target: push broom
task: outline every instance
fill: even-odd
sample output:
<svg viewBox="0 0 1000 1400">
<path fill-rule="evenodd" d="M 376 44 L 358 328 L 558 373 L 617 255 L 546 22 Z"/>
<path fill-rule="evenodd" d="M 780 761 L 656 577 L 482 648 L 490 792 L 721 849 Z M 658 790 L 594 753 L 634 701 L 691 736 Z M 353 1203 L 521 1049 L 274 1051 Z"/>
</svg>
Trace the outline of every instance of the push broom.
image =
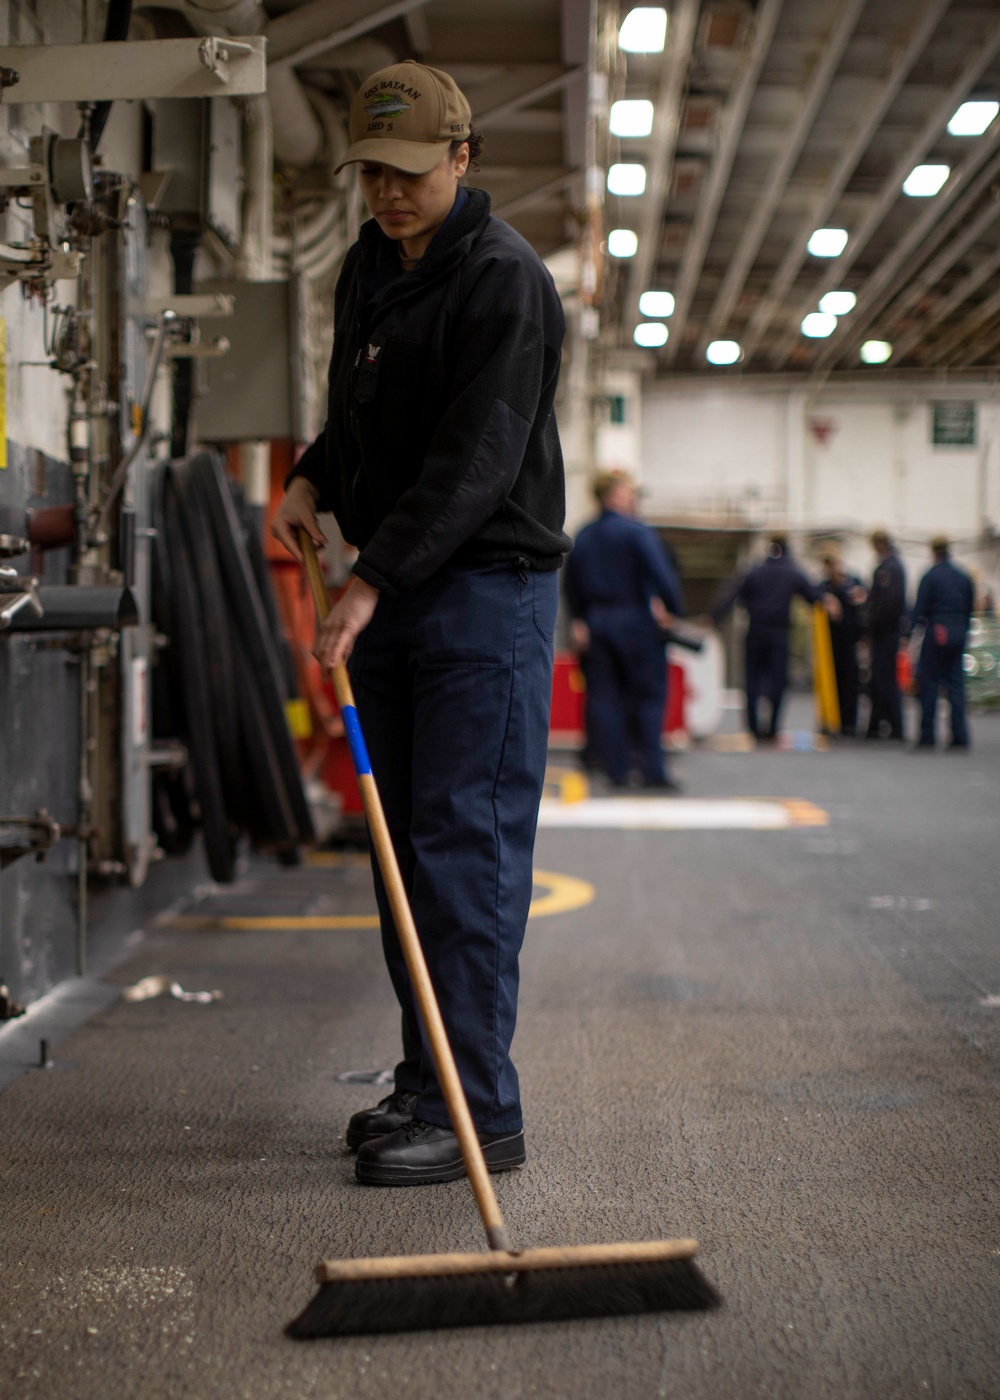
<svg viewBox="0 0 1000 1400">
<path fill-rule="evenodd" d="M 377 858 L 425 1032 L 487 1238 L 490 1252 L 322 1261 L 315 1270 L 320 1288 L 303 1312 L 285 1330 L 295 1338 L 408 1331 L 444 1327 L 562 1320 L 678 1309 L 704 1309 L 717 1305 L 719 1297 L 693 1264 L 698 1242 L 687 1239 L 514 1250 L 490 1180 L 438 1007 L 365 746 L 346 667 L 339 663 L 331 672 Z M 329 601 L 311 537 L 299 530 L 301 549 L 320 621 L 329 613 Z"/>
</svg>

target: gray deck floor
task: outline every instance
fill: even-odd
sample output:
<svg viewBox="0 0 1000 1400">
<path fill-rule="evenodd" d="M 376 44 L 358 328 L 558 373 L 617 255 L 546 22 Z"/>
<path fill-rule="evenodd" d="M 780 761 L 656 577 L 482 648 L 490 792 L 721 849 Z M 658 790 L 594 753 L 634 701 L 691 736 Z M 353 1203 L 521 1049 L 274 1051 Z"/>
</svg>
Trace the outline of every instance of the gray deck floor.
<svg viewBox="0 0 1000 1400">
<path fill-rule="evenodd" d="M 152 926 L 116 982 L 165 972 L 190 989 L 220 989 L 222 1001 L 202 1006 L 166 998 L 107 1006 L 55 1050 L 55 1068 L 23 1075 L 0 1098 L 0 1394 L 28 1400 L 193 1397 L 460 1400 L 535 1396 L 704 1400 L 1000 1397 L 1000 937 L 1000 715 L 976 718 L 972 754 L 915 754 L 895 746 L 857 744 L 825 753 L 689 753 L 676 762 L 691 798 L 759 797 L 802 800 L 828 815 L 828 824 L 773 830 L 542 830 L 536 866 L 592 884 L 590 903 L 530 921 L 516 1053 L 524 1091 L 529 1164 L 494 1182 L 520 1245 L 697 1235 L 703 1269 L 726 1300 L 719 1312 L 301 1343 L 286 1340 L 281 1327 L 307 1302 L 318 1257 L 480 1249 L 481 1236 L 467 1183 L 398 1192 L 357 1187 L 341 1136 L 348 1114 L 386 1092 L 336 1077 L 393 1063 L 397 1024 L 373 928 L 329 926 L 374 912 L 367 873 L 356 858 L 292 871 L 256 865 L 233 891 L 193 896 L 185 912 L 204 920 L 274 914 L 277 928 Z"/>
</svg>

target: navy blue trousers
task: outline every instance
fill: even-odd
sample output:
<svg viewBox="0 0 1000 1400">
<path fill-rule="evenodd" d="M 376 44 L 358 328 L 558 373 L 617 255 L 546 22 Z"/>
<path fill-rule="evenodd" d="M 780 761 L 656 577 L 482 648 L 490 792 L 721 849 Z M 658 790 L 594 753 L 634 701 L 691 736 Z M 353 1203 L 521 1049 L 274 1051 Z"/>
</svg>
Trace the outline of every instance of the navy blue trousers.
<svg viewBox="0 0 1000 1400">
<path fill-rule="evenodd" d="M 546 760 L 557 598 L 557 575 L 501 567 L 446 567 L 416 591 L 396 599 L 380 599 L 371 624 L 359 635 L 350 664 L 359 716 L 421 942 L 473 1119 L 481 1133 L 517 1131 L 522 1125 L 518 1078 L 509 1054 L 516 1021 L 519 958 L 532 892 L 532 855 Z M 383 884 L 373 858 L 385 958 L 402 1014 L 403 1057 L 395 1070 L 396 1091 L 418 1093 L 414 1116 L 443 1127 L 451 1125 L 420 1022 Z"/>
<path fill-rule="evenodd" d="M 788 628 L 775 624 L 764 624 L 751 621 L 746 635 L 745 648 L 745 674 L 748 728 L 751 734 L 758 737 L 773 738 L 777 733 L 782 702 L 787 682 L 788 650 L 789 637 Z M 770 708 L 769 722 L 766 728 L 760 727 L 759 704 L 761 699 L 767 700 Z"/>
<path fill-rule="evenodd" d="M 666 777 L 661 738 L 662 723 L 667 693 L 667 671 L 664 644 L 646 609 L 607 608 L 593 611 L 589 618 L 590 644 L 584 665 L 588 740 L 600 764 L 612 782 L 621 786 L 627 782 L 633 749 L 644 783 L 659 783 Z"/>
<path fill-rule="evenodd" d="M 957 629 L 949 629 L 949 639 L 943 646 L 934 640 L 930 625 L 922 644 L 918 668 L 918 681 L 921 710 L 920 743 L 934 744 L 936 715 L 940 689 L 944 686 L 951 713 L 951 735 L 953 743 L 964 746 L 968 744 L 969 738 L 965 714 L 965 683 L 963 661 L 965 634 Z"/>
<path fill-rule="evenodd" d="M 870 712 L 867 733 L 873 737 L 880 735 L 883 722 L 888 724 L 891 737 L 902 738 L 902 706 L 897 674 L 897 654 L 899 647 L 899 632 L 895 631 L 885 635 L 871 637 L 869 690 L 870 696 Z"/>
</svg>

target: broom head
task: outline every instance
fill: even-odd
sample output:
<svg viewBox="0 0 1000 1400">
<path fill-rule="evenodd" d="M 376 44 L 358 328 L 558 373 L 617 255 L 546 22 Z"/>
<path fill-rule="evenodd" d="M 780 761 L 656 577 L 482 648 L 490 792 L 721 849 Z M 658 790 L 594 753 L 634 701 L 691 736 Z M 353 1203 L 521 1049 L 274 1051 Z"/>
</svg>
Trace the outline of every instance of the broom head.
<svg viewBox="0 0 1000 1400">
<path fill-rule="evenodd" d="M 692 1310 L 716 1307 L 721 1300 L 693 1263 L 698 1243 L 692 1239 L 471 1254 L 447 1254 L 364 1260 L 325 1261 L 317 1267 L 318 1293 L 286 1330 L 291 1337 L 305 1339 L 327 1336 L 398 1332 L 473 1325 L 502 1325 L 620 1315 L 677 1309 Z"/>
</svg>

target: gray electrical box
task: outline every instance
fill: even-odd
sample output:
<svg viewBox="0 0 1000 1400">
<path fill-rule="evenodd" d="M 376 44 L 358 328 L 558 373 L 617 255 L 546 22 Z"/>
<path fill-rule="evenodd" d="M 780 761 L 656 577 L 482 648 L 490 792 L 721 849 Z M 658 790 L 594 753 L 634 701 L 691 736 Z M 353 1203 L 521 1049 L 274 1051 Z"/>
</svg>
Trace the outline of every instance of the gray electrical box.
<svg viewBox="0 0 1000 1400">
<path fill-rule="evenodd" d="M 205 100 L 155 99 L 148 104 L 153 116 L 152 164 L 154 172 L 170 176 L 158 206 L 160 211 L 169 214 L 202 215 L 204 202 L 204 178 Z"/>
<path fill-rule="evenodd" d="M 212 227 L 231 248 L 239 243 L 243 179 L 241 147 L 241 114 L 236 102 L 224 97 L 213 99 L 157 99 L 148 103 L 153 115 L 152 172 L 171 177 L 158 201 L 158 209 L 166 214 L 196 216 Z"/>
<path fill-rule="evenodd" d="M 296 286 L 294 282 L 252 282 L 225 280 L 199 285 L 197 291 L 226 293 L 236 298 L 232 317 L 198 318 L 203 342 L 221 335 L 230 341 L 228 353 L 199 361 L 202 370 L 196 414 L 198 436 L 202 441 L 219 442 L 302 437 L 299 404 L 299 359 Z"/>
</svg>

